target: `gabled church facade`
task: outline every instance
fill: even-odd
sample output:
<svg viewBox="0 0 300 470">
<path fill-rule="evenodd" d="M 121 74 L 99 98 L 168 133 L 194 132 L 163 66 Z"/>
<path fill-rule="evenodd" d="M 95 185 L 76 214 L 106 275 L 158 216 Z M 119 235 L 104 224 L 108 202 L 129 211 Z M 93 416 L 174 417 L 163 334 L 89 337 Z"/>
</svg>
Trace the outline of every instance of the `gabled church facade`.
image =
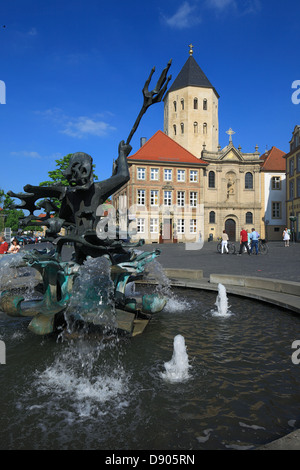
<svg viewBox="0 0 300 470">
<path fill-rule="evenodd" d="M 242 228 L 244 228 L 250 232 L 253 227 L 261 234 L 262 226 L 261 227 L 262 196 L 261 189 L 260 156 L 258 152 L 250 153 L 243 153 L 240 148 L 234 147 L 231 136 L 228 146 L 215 152 L 202 151 L 202 159 L 208 163 L 205 174 L 203 183 L 204 189 L 204 209 L 205 225 L 206 229 L 205 236 L 215 238 L 221 235 L 224 228 L 232 241 L 239 241 L 239 235 Z"/>
</svg>

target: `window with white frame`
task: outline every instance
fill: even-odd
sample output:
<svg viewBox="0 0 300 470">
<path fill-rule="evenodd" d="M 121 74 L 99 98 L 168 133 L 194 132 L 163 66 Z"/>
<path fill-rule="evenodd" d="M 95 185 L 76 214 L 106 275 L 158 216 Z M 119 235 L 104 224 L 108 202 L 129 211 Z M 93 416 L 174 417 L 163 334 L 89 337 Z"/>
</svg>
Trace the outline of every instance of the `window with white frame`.
<svg viewBox="0 0 300 470">
<path fill-rule="evenodd" d="M 171 191 L 164 191 L 164 205 L 167 206 L 171 206 L 172 204 L 172 195 Z"/>
<path fill-rule="evenodd" d="M 137 170 L 137 179 L 140 180 L 145 180 L 146 174 L 146 169 L 144 168 L 138 167 Z"/>
<path fill-rule="evenodd" d="M 150 173 L 150 179 L 153 181 L 158 181 L 159 179 L 159 169 L 155 168 L 151 168 Z"/>
<path fill-rule="evenodd" d="M 197 206 L 198 198 L 198 193 L 194 191 L 191 191 L 190 194 L 190 205 L 191 207 L 195 207 Z"/>
<path fill-rule="evenodd" d="M 271 184 L 272 190 L 280 190 L 281 188 L 281 180 L 280 176 L 273 176 L 271 180 Z"/>
<path fill-rule="evenodd" d="M 150 218 L 150 233 L 154 233 L 157 234 L 158 232 L 158 218 Z"/>
<path fill-rule="evenodd" d="M 180 207 L 184 207 L 185 203 L 185 192 L 183 191 L 178 191 L 177 194 L 177 205 Z"/>
<path fill-rule="evenodd" d="M 183 219 L 177 219 L 177 233 L 180 234 L 184 234 L 185 228 L 185 220 Z"/>
<path fill-rule="evenodd" d="M 151 190 L 150 193 L 150 205 L 153 206 L 158 206 L 158 190 Z"/>
<path fill-rule="evenodd" d="M 198 170 L 190 170 L 190 182 L 198 182 Z"/>
<path fill-rule="evenodd" d="M 197 220 L 195 219 L 190 219 L 190 233 L 197 233 Z"/>
<path fill-rule="evenodd" d="M 145 219 L 143 218 L 137 218 L 137 233 L 145 233 Z"/>
<path fill-rule="evenodd" d="M 180 182 L 184 182 L 185 180 L 185 170 L 179 169 L 177 171 L 177 181 Z"/>
<path fill-rule="evenodd" d="M 145 205 L 145 190 L 137 190 L 137 204 L 140 205 Z"/>
<path fill-rule="evenodd" d="M 164 180 L 167 181 L 172 181 L 172 169 L 164 169 Z"/>
</svg>

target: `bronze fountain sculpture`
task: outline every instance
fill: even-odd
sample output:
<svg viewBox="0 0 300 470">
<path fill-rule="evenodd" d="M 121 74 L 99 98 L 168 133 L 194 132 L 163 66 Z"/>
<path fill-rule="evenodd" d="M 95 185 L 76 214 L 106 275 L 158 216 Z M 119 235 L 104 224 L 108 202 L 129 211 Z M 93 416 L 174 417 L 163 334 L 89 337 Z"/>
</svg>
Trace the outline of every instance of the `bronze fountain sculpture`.
<svg viewBox="0 0 300 470">
<path fill-rule="evenodd" d="M 48 241 L 52 242 L 54 249 L 30 250 L 22 255 L 20 266 L 28 266 L 34 268 L 39 274 L 41 280 L 40 287 L 42 299 L 25 301 L 23 294 L 14 289 L 3 289 L 0 298 L 0 310 L 14 317 L 32 317 L 28 327 L 34 334 L 43 335 L 53 333 L 56 329 L 59 317 L 61 319 L 73 295 L 74 284 L 79 275 L 80 267 L 90 259 L 106 257 L 110 267 L 110 276 L 114 287 L 113 300 L 118 330 L 131 335 L 137 334 L 143 330 L 138 324 L 143 323 L 147 324 L 153 313 L 161 311 L 165 305 L 166 299 L 157 293 L 147 294 L 140 296 L 126 295 L 126 285 L 142 278 L 145 265 L 160 254 L 159 249 L 152 252 L 137 252 L 132 249 L 143 244 L 142 240 L 134 244 L 123 241 L 118 235 L 118 226 L 112 239 L 108 231 L 104 238 L 97 233 L 97 226 L 101 218 L 97 209 L 105 200 L 119 189 L 130 179 L 127 158 L 132 149 L 130 142 L 146 110 L 153 104 L 161 101 L 167 89 L 171 76 L 166 77 L 172 61 L 170 61 L 162 72 L 155 88 L 150 92 L 148 88 L 155 69 L 153 68 L 143 89 L 144 103 L 126 142 L 120 141 L 117 159 L 113 166 L 112 177 L 100 182 L 94 182 L 92 157 L 84 152 L 74 153 L 69 160 L 69 165 L 64 174 L 69 183 L 67 187 L 60 184 L 49 186 L 24 186 L 25 193 L 8 192 L 10 196 L 21 200 L 21 204 L 14 206 L 30 212 L 22 221 L 24 226 L 33 224 L 47 226 L 46 236 Z M 80 314 L 77 315 L 79 322 L 95 324 L 99 323 L 93 310 L 94 301 L 101 297 L 101 286 L 97 285 L 97 281 L 93 280 L 93 287 L 87 290 Z M 73 243 L 74 253 L 71 261 L 62 261 L 62 249 L 65 243 Z M 34 212 L 41 207 L 45 210 L 46 216 L 41 220 L 37 220 Z M 68 234 L 64 236 L 57 235 L 64 226 Z"/>
</svg>

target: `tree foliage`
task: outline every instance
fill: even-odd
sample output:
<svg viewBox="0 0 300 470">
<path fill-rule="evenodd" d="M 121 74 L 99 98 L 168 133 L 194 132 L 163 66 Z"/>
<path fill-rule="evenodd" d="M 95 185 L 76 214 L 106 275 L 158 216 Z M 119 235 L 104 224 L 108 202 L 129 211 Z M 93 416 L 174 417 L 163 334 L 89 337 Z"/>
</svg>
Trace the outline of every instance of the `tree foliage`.
<svg viewBox="0 0 300 470">
<path fill-rule="evenodd" d="M 73 154 L 67 154 L 67 155 L 63 157 L 60 159 L 55 160 L 56 162 L 56 169 L 48 172 L 48 174 L 50 178 L 51 179 L 40 183 L 39 186 L 51 186 L 54 184 L 61 184 L 65 186 L 68 186 L 68 182 L 66 178 L 64 177 L 63 172 L 68 168 L 70 159 L 72 155 Z M 97 176 L 94 172 L 95 168 L 95 165 L 93 165 L 93 173 L 94 177 L 97 181 L 98 177 Z"/>
<path fill-rule="evenodd" d="M 12 231 L 17 231 L 19 228 L 19 219 L 24 217 L 24 213 L 22 210 L 13 208 L 15 203 L 13 199 L 0 188 L 0 203 L 2 207 L 1 216 L 1 225 L 0 230 L 3 231 L 4 227 L 11 228 Z"/>
</svg>

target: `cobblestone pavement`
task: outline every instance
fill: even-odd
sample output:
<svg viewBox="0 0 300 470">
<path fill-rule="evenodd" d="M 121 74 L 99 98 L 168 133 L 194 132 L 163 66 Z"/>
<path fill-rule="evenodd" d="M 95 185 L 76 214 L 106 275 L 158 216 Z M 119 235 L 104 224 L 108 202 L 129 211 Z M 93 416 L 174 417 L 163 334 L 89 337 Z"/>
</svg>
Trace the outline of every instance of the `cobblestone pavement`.
<svg viewBox="0 0 300 470">
<path fill-rule="evenodd" d="M 249 255 L 245 253 L 241 256 L 226 254 L 221 255 L 217 251 L 217 242 L 205 242 L 201 250 L 187 250 L 185 243 L 173 244 L 150 244 L 142 246 L 139 250 L 150 251 L 157 249 L 161 250 L 161 254 L 157 259 L 164 268 L 172 268 L 199 269 L 203 271 L 203 277 L 208 278 L 210 274 L 229 274 L 270 278 L 300 282 L 300 243 L 291 243 L 289 247 L 285 248 L 283 242 L 269 242 L 269 252 L 265 255 Z M 71 247 L 65 246 L 62 253 L 64 260 L 70 259 L 72 250 Z M 28 245 L 24 247 L 25 250 L 35 248 L 42 249 L 46 246 L 51 247 L 50 244 L 42 243 L 37 245 Z M 239 244 L 236 242 L 236 253 L 239 249 Z"/>
<path fill-rule="evenodd" d="M 217 251 L 217 242 L 206 242 L 201 250 L 186 250 L 185 243 L 173 244 L 159 244 L 144 245 L 141 249 L 149 251 L 153 250 L 157 248 L 161 250 L 161 254 L 158 259 L 164 268 L 178 268 L 199 269 L 203 270 L 203 276 L 208 278 L 210 274 L 229 274 L 270 278 L 300 282 L 300 243 L 291 243 L 289 247 L 284 247 L 283 242 L 268 242 L 269 252 L 265 255 L 249 255 L 245 253 L 241 256 L 226 254 L 221 255 Z M 239 249 L 239 244 L 236 242 L 236 253 Z"/>
</svg>

